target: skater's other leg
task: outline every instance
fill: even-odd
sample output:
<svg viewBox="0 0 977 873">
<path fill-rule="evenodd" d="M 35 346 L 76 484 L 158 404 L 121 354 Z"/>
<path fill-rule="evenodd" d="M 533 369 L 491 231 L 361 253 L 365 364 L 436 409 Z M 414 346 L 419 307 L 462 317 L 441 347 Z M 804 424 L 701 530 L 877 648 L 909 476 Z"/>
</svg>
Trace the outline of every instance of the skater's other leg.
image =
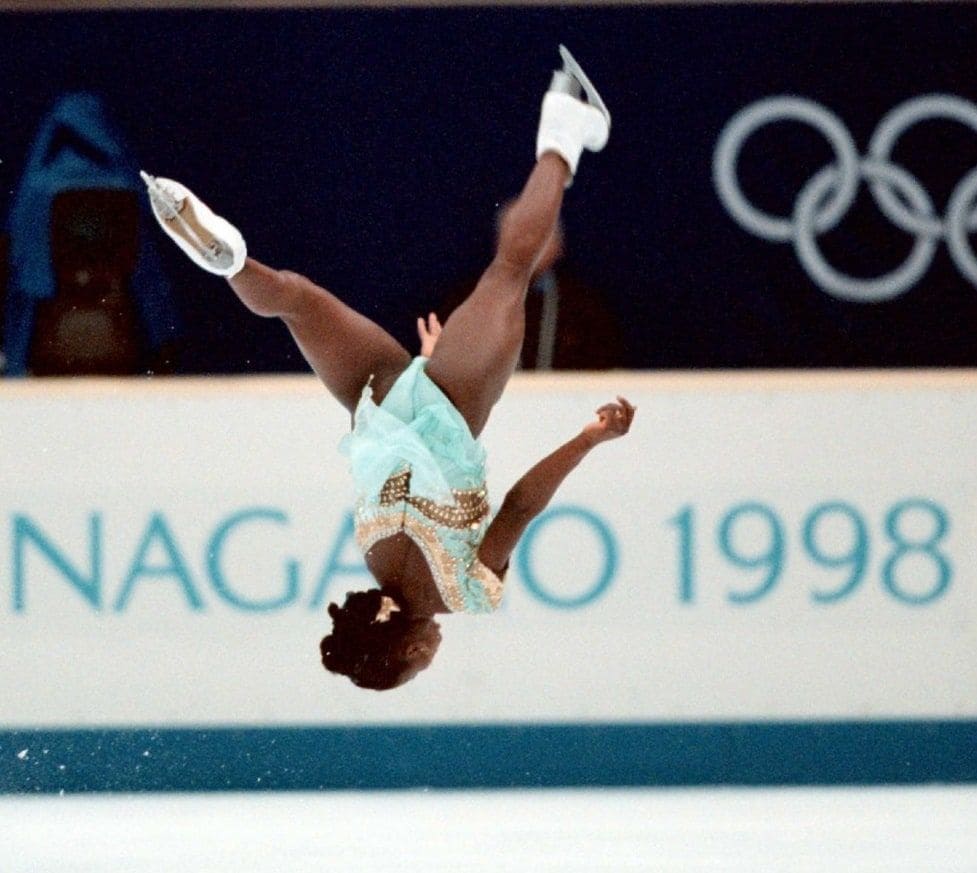
<svg viewBox="0 0 977 873">
<path fill-rule="evenodd" d="M 297 273 L 271 268 L 249 257 L 243 269 L 227 280 L 235 292 L 252 313 L 267 317 L 278 317 L 283 320 L 306 360 L 328 389 L 346 409 L 352 412 L 368 379 L 373 376 L 374 399 L 379 403 L 397 377 L 410 363 L 410 354 L 388 333 L 373 321 L 352 309 L 330 292 Z"/>
<path fill-rule="evenodd" d="M 173 180 L 153 177 L 142 172 L 155 217 L 163 230 L 201 268 L 226 278 L 243 303 L 254 313 L 267 317 L 279 317 L 285 322 L 305 358 L 329 390 L 347 410 L 353 411 L 363 388 L 370 376 L 374 376 L 374 397 L 379 403 L 392 383 L 411 360 L 407 351 L 379 326 L 349 307 L 329 292 L 296 273 L 272 269 L 249 257 L 243 237 L 231 223 L 214 213 L 183 185 Z"/>
<path fill-rule="evenodd" d="M 570 175 L 567 163 L 555 153 L 547 152 L 540 157 L 521 193 L 501 220 L 495 257 L 470 296 L 450 315 L 427 367 L 428 374 L 445 392 L 464 417 L 474 436 L 479 435 L 517 364 L 524 333 L 524 302 L 529 280 L 538 259 L 556 229 L 565 188 Z"/>
<path fill-rule="evenodd" d="M 572 183 L 583 150 L 597 152 L 604 148 L 610 132 L 610 113 L 594 87 L 570 53 L 561 45 L 563 69 L 555 72 L 543 100 L 536 144 L 537 164 L 519 197 L 503 219 L 495 258 L 472 294 L 448 319 L 427 370 L 464 416 L 475 436 L 479 435 L 516 365 L 524 335 L 524 302 L 529 280 L 540 256 L 557 225 L 564 189 Z"/>
</svg>

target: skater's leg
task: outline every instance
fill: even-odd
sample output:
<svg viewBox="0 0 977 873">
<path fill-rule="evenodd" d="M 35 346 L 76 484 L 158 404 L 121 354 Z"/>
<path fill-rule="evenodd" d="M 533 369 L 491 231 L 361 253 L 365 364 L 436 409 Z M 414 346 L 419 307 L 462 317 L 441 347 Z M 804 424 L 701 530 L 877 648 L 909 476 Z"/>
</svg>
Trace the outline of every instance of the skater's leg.
<svg viewBox="0 0 977 873">
<path fill-rule="evenodd" d="M 515 367 L 523 340 L 525 295 L 534 266 L 556 227 L 565 187 L 571 183 L 583 150 L 600 151 L 609 139 L 610 115 L 599 95 L 571 55 L 561 46 L 564 68 L 555 73 L 543 100 L 536 145 L 537 163 L 522 192 L 502 221 L 496 256 L 471 295 L 448 319 L 426 370 L 458 408 L 475 436 L 480 434 Z"/>
<path fill-rule="evenodd" d="M 373 375 L 374 400 L 380 402 L 392 383 L 411 361 L 409 353 L 384 330 L 371 320 L 349 307 L 328 291 L 295 272 L 275 270 L 249 257 L 243 269 L 227 280 L 235 292 L 251 311 L 261 316 L 282 318 L 306 360 L 328 389 L 347 410 L 353 411 L 366 382 Z"/>
<path fill-rule="evenodd" d="M 537 162 L 522 192 L 501 221 L 496 256 L 470 296 L 452 314 L 446 323 L 426 369 L 431 378 L 442 388 L 466 420 L 475 437 L 481 432 L 515 367 L 523 340 L 525 295 L 536 261 L 555 230 L 569 173 L 567 163 L 554 152 L 546 152 Z"/>
<path fill-rule="evenodd" d="M 199 267 L 226 278 L 243 303 L 253 312 L 262 316 L 282 318 L 309 364 L 334 396 L 350 411 L 354 410 L 362 389 L 370 377 L 374 376 L 374 398 L 380 402 L 391 384 L 411 360 L 406 350 L 374 322 L 354 311 L 329 292 L 297 274 L 270 268 L 247 256 L 245 243 L 239 231 L 225 219 L 216 215 L 183 185 L 170 179 L 157 179 L 143 172 L 154 214 L 161 227 Z"/>
</svg>

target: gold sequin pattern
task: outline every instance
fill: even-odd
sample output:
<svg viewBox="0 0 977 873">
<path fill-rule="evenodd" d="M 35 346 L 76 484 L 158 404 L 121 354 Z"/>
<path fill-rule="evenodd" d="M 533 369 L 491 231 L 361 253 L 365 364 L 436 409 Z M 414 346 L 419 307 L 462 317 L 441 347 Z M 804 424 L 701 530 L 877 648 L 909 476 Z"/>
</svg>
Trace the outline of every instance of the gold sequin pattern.
<svg viewBox="0 0 977 873">
<path fill-rule="evenodd" d="M 381 506 L 389 506 L 403 501 L 411 505 L 427 518 L 441 525 L 458 530 L 477 527 L 490 511 L 485 487 L 465 490 L 452 490 L 455 505 L 440 504 L 426 498 L 415 496 L 410 493 L 410 484 L 411 472 L 408 468 L 391 475 L 380 489 L 379 502 Z"/>
<path fill-rule="evenodd" d="M 465 611 L 465 604 L 456 580 L 460 568 L 459 563 L 441 544 L 436 532 L 430 525 L 423 523 L 407 512 L 398 511 L 388 503 L 386 510 L 373 517 L 358 519 L 355 530 L 355 538 L 364 555 L 377 542 L 402 531 L 410 537 L 420 549 L 430 569 L 437 588 L 447 608 L 453 612 Z"/>
<path fill-rule="evenodd" d="M 485 487 L 452 491 L 457 504 L 449 506 L 410 494 L 410 468 L 390 476 L 380 491 L 378 504 L 362 501 L 357 504 L 355 535 L 359 547 L 365 554 L 377 542 L 402 531 L 409 536 L 422 552 L 446 607 L 453 612 L 466 612 L 466 604 L 458 579 L 466 573 L 482 586 L 493 609 L 498 607 L 502 597 L 503 581 L 477 558 L 474 545 L 472 559 L 464 565 L 443 546 L 435 525 L 468 532 L 473 536 L 486 519 L 490 511 Z"/>
<path fill-rule="evenodd" d="M 493 609 L 497 609 L 501 602 L 503 594 L 504 584 L 503 580 L 481 561 L 476 557 L 467 569 L 468 575 L 481 584 Z"/>
</svg>

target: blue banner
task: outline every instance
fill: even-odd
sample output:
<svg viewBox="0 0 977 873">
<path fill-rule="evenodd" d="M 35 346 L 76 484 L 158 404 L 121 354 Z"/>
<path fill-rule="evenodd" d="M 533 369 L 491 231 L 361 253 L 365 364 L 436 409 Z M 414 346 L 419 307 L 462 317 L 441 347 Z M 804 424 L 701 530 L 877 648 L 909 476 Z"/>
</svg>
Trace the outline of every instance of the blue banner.
<svg viewBox="0 0 977 873">
<path fill-rule="evenodd" d="M 539 104 L 562 41 L 571 47 L 609 104 L 614 120 L 609 145 L 601 155 L 585 155 L 565 208 L 567 248 L 559 280 L 612 315 L 622 351 L 614 358 L 575 358 L 642 368 L 728 367 L 971 366 L 977 363 L 977 262 L 970 235 L 977 226 L 977 91 L 973 73 L 975 11 L 965 3 L 650 6 L 618 8 L 506 8 L 18 14 L 0 15 L 0 79 L 6 123 L 0 131 L 0 212 L 6 212 L 42 117 L 62 93 L 84 89 L 102 93 L 144 167 L 180 179 L 241 228 L 255 257 L 307 274 L 372 316 L 413 349 L 414 318 L 471 284 L 491 258 L 495 209 L 518 191 L 532 164 Z M 190 372 L 305 369 L 288 336 L 275 324 L 253 322 L 230 296 L 167 246 L 165 270 L 174 278 L 189 325 L 181 365 Z M 561 309 L 566 336 L 579 305 Z"/>
</svg>

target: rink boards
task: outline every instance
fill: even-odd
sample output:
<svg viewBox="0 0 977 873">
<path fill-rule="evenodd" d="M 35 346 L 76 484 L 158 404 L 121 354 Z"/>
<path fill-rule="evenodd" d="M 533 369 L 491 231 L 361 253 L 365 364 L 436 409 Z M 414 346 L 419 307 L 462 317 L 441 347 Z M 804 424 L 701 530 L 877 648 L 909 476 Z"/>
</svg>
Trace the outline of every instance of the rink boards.
<svg viewBox="0 0 977 873">
<path fill-rule="evenodd" d="M 363 692 L 318 666 L 318 641 L 328 629 L 327 604 L 370 583 L 350 530 L 352 492 L 344 460 L 335 449 L 349 421 L 313 379 L 34 382 L 0 387 L 0 637 L 6 667 L 0 679 L 0 790 L 267 788 L 926 781 L 977 779 L 977 624 L 975 481 L 971 433 L 977 414 L 977 375 L 958 373 L 518 376 L 484 433 L 493 505 L 528 466 L 577 431 L 599 404 L 622 393 L 639 407 L 633 432 L 588 457 L 525 536 L 514 556 L 502 612 L 488 617 L 446 616 L 442 650 L 431 669 L 405 688 L 386 694 Z"/>
</svg>

